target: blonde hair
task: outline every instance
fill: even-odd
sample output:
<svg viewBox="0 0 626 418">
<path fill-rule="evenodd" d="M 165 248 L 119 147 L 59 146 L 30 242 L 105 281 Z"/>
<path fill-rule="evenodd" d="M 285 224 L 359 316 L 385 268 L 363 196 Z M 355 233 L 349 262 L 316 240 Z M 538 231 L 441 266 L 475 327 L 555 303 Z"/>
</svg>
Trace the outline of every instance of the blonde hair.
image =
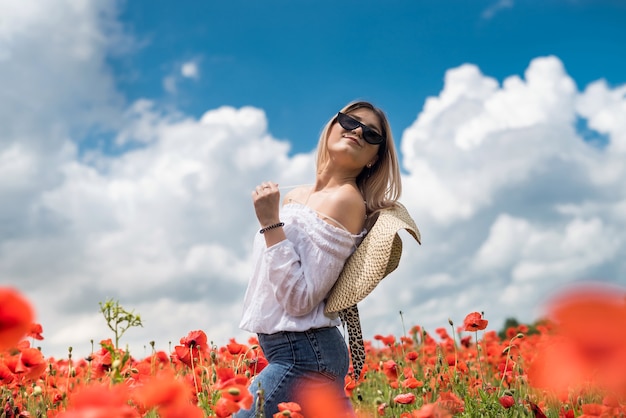
<svg viewBox="0 0 626 418">
<path fill-rule="evenodd" d="M 356 101 L 345 106 L 340 112 L 347 114 L 361 108 L 369 109 L 378 116 L 382 131 L 381 135 L 387 139 L 379 145 L 378 158 L 371 168 L 365 167 L 357 177 L 356 184 L 364 198 L 368 221 L 365 226 L 369 228 L 377 218 L 376 213 L 382 209 L 394 206 L 400 197 L 402 189 L 399 165 L 390 125 L 384 112 L 369 102 L 361 101 Z M 331 128 L 337 121 L 336 114 L 324 127 L 320 136 L 317 149 L 317 170 L 325 166 L 330 158 L 327 146 L 327 139 Z"/>
</svg>

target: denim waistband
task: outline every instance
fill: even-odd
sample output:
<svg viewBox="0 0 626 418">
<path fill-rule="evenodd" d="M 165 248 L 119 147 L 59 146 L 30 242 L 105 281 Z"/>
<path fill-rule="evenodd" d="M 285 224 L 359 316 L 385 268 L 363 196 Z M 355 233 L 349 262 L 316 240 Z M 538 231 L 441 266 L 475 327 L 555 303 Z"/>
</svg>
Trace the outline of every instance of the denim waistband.
<svg viewBox="0 0 626 418">
<path fill-rule="evenodd" d="M 270 334 L 260 333 L 256 334 L 259 336 L 263 336 L 267 337 L 268 336 L 289 335 L 312 334 L 320 332 L 323 332 L 338 328 L 335 326 L 328 326 L 330 327 L 312 328 L 305 331 L 281 331 L 274 333 Z"/>
</svg>

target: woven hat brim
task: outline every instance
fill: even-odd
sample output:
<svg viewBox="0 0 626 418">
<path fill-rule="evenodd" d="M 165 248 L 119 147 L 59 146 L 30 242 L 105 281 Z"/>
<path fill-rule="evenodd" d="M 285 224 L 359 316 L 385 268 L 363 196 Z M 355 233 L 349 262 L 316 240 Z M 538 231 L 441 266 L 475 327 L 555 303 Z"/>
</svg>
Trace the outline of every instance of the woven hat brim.
<svg viewBox="0 0 626 418">
<path fill-rule="evenodd" d="M 398 203 L 395 207 L 381 211 L 376 222 L 357 249 L 347 261 L 338 279 L 330 292 L 326 302 L 325 312 L 329 314 L 340 311 L 356 304 L 370 294 L 380 281 L 392 272 L 398 267 L 402 251 L 402 241 L 397 232 L 403 229 L 407 230 L 417 242 L 421 243 L 420 232 L 404 206 Z"/>
</svg>

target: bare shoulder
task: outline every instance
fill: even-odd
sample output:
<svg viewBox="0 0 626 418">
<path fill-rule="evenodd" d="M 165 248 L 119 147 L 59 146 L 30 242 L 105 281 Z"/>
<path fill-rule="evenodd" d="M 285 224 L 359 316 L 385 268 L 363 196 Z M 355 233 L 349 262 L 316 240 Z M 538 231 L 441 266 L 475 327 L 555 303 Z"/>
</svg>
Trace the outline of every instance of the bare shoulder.
<svg viewBox="0 0 626 418">
<path fill-rule="evenodd" d="M 304 203 L 308 194 L 310 189 L 309 187 L 302 186 L 291 190 L 285 195 L 283 200 L 283 204 L 286 204 L 292 202 Z"/>
<path fill-rule="evenodd" d="M 357 234 L 361 232 L 363 228 L 365 217 L 365 206 L 362 195 L 357 188 L 351 185 L 342 185 L 325 203 L 321 211 L 331 217 L 342 225 L 352 233 Z"/>
</svg>

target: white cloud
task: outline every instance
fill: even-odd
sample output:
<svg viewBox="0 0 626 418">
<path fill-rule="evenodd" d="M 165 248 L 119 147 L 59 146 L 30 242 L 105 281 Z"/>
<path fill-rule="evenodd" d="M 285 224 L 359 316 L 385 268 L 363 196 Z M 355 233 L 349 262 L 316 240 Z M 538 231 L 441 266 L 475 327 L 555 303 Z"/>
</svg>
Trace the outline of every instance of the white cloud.
<svg viewBox="0 0 626 418">
<path fill-rule="evenodd" d="M 424 243 L 417 258 L 409 261 L 419 280 L 432 282 L 442 272 L 454 278 L 458 290 L 446 288 L 446 292 L 459 295 L 458 303 L 446 307 L 459 317 L 480 303 L 486 312 L 498 317 L 513 316 L 528 320 L 538 313 L 536 308 L 547 295 L 565 283 L 586 279 L 618 282 L 626 270 L 623 255 L 626 249 L 621 233 L 625 226 L 623 212 L 626 190 L 623 186 L 625 178 L 621 141 L 626 131 L 622 117 L 626 103 L 623 86 L 611 89 L 602 81 L 594 82 L 580 93 L 556 56 L 534 59 L 526 70 L 524 79 L 514 76 L 505 79 L 500 87 L 495 80 L 481 74 L 476 66 L 466 65 L 447 71 L 444 88 L 439 95 L 428 99 L 414 124 L 405 130 L 401 146 L 407 170 L 405 200 L 415 215 L 418 224 L 431 229 L 422 231 Z M 604 149 L 583 141 L 576 131 L 575 120 L 581 117 L 589 120 L 589 127 L 609 136 L 609 144 Z M 416 288 L 414 301 L 418 305 L 441 295 L 422 286 L 421 292 Z M 408 283 L 399 278 L 395 291 Z"/>
<path fill-rule="evenodd" d="M 506 214 L 501 214 L 491 226 L 489 235 L 480 247 L 474 260 L 475 269 L 484 270 L 488 270 L 499 269 L 509 267 L 519 259 L 523 251 L 524 243 L 528 242 L 531 226 L 528 221 L 521 219 L 516 219 Z"/>
<path fill-rule="evenodd" d="M 591 220 L 575 219 L 563 227 L 556 230 L 540 231 L 533 231 L 523 249 L 522 256 L 513 268 L 512 273 L 512 281 L 523 281 L 542 280 L 546 277 L 559 281 L 565 281 L 600 264 L 615 257 L 620 247 L 624 245 L 619 232 L 604 225 L 602 220 L 596 218 Z"/>
<path fill-rule="evenodd" d="M 200 74 L 199 73 L 199 68 L 197 62 L 193 61 L 189 61 L 184 63 L 183 63 L 181 67 L 181 75 L 187 78 L 198 79 Z"/>
<path fill-rule="evenodd" d="M 494 80 L 481 75 L 476 66 L 466 65 L 448 71 L 443 90 L 439 97 L 429 98 L 415 123 L 404 131 L 402 146 L 405 168 L 414 173 L 415 189 L 423 188 L 428 197 L 432 194 L 435 204 L 429 198 L 414 203 L 440 222 L 453 222 L 458 219 L 466 219 L 491 204 L 494 195 L 505 188 L 524 183 L 537 174 L 537 170 L 549 170 L 553 160 L 564 161 L 572 159 L 586 160 L 594 150 L 574 136 L 572 125 L 574 119 L 575 87 L 559 60 L 554 57 L 533 60 L 526 73 L 526 81 L 513 76 L 505 80 L 500 88 Z"/>
<path fill-rule="evenodd" d="M 611 151 L 622 154 L 626 153 L 626 121 L 623 115 L 626 114 L 626 85 L 613 89 L 609 88 L 604 80 L 599 80 L 589 85 L 585 90 L 584 94 L 580 96 L 576 103 L 578 112 L 589 120 L 589 126 L 599 132 L 607 134 L 611 136 L 611 141 L 609 145 Z"/>
<path fill-rule="evenodd" d="M 26 0 L 17 2 L 1 2 L 0 7 L 2 22 L 0 29 L 0 40 L 4 53 L 0 53 L 0 75 L 3 99 L 0 103 L 0 142 L 22 134 L 22 140 L 40 148 L 53 149 L 64 140 L 68 126 L 61 122 L 73 118 L 72 129 L 77 130 L 115 124 L 122 98 L 117 92 L 109 70 L 104 64 L 108 53 L 115 49 L 132 49 L 132 42 L 124 36 L 115 20 L 115 2 L 103 2 L 98 4 L 76 0 L 62 0 L 54 3 Z M 49 141 L 40 141 L 40 135 L 45 135 Z M 87 101 L 93 106 L 83 106 Z"/>
<path fill-rule="evenodd" d="M 139 356 L 150 340 L 163 350 L 193 329 L 202 329 L 219 345 L 231 337 L 246 338 L 237 328 L 249 264 L 251 238 L 257 229 L 249 193 L 259 181 L 271 179 L 284 186 L 312 182 L 314 154 L 289 155 L 290 145 L 268 134 L 268 121 L 262 109 L 219 107 L 196 119 L 144 99 L 126 105 L 117 91 L 105 58 L 111 49 L 133 45 L 116 28 L 114 4 L 64 0 L 53 7 L 34 0 L 0 3 L 0 13 L 8 22 L 0 31 L 0 178 L 0 278 L 22 290 L 34 303 L 46 338 L 41 344 L 45 354 L 64 355 L 70 343 L 77 357 L 90 351 L 90 341 L 108 337 L 97 303 L 111 297 L 141 314 L 145 328 L 128 331 L 123 340 Z M 448 70 L 442 92 L 427 100 L 416 121 L 403 132 L 401 144 L 405 171 L 403 200 L 422 231 L 422 247 L 404 235 L 404 254 L 399 268 L 360 305 L 366 339 L 376 333 L 403 332 L 398 312 L 402 310 L 406 328 L 418 323 L 431 330 L 446 325 L 449 317 L 459 324 L 470 311 L 484 311 L 495 329 L 507 315 L 532 321 L 539 302 L 558 286 L 569 281 L 594 278 L 617 282 L 626 272 L 624 238 L 626 195 L 623 156 L 626 145 L 624 86 L 613 88 L 598 80 L 579 92 L 557 57 L 533 59 L 523 77 L 512 76 L 500 83 L 469 64 Z M 86 131 L 104 127 L 115 130 L 116 155 L 78 151 Z M 609 146 L 602 148 L 584 142 L 574 129 L 577 116 L 587 119 L 589 127 L 609 136 Z"/>
<path fill-rule="evenodd" d="M 492 226 L 489 236 L 480 248 L 474 261 L 477 271 L 510 271 L 512 280 L 518 282 L 541 280 L 548 276 L 553 280 L 567 280 L 592 267 L 599 265 L 615 256 L 617 251 L 623 243 L 617 231 L 607 228 L 599 218 L 588 219 L 576 218 L 564 225 L 532 225 L 527 219 L 515 219 L 505 214 L 499 216 Z"/>
<path fill-rule="evenodd" d="M 487 8 L 480 14 L 483 19 L 492 19 L 495 15 L 503 10 L 512 8 L 514 5 L 514 0 L 499 0 L 494 3 Z"/>
<path fill-rule="evenodd" d="M 179 86 L 183 81 L 183 79 L 191 79 L 196 80 L 200 78 L 199 68 L 197 62 L 193 61 L 189 61 L 180 65 L 179 69 L 170 74 L 166 76 L 162 79 L 162 85 L 164 90 L 168 93 L 172 95 L 177 94 L 179 90 Z"/>
</svg>

